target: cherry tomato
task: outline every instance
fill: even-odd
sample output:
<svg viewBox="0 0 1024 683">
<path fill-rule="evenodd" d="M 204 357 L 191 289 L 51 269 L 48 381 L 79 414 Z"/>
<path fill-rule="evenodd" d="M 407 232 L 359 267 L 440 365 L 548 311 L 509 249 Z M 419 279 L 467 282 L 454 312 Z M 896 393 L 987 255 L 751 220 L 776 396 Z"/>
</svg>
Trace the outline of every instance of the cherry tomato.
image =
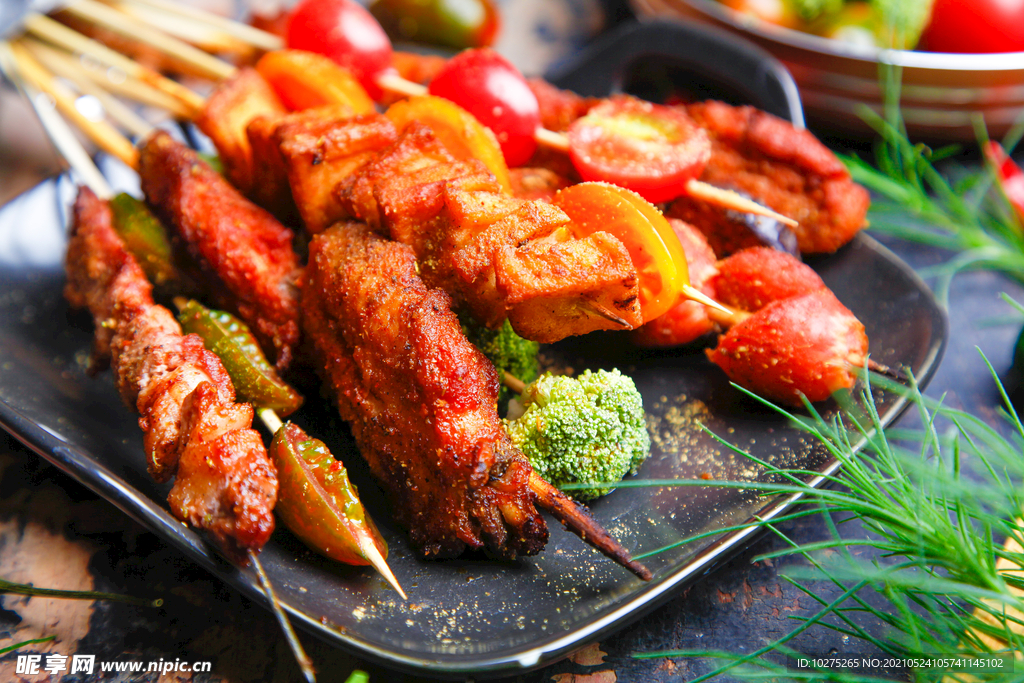
<svg viewBox="0 0 1024 683">
<path fill-rule="evenodd" d="M 689 283 L 686 257 L 679 239 L 663 215 L 652 205 L 634 192 L 606 183 L 588 183 L 574 185 L 559 191 L 552 203 L 562 209 L 572 220 L 572 228 L 577 238 L 599 231 L 607 232 L 619 239 L 627 249 L 638 275 L 641 311 L 645 323 L 664 314 L 678 303 L 681 287 Z"/>
<path fill-rule="evenodd" d="M 507 193 L 512 193 L 509 172 L 495 135 L 467 111 L 450 100 L 428 95 L 399 101 L 391 106 L 385 113 L 399 132 L 415 121 L 428 126 L 453 156 L 461 160 L 477 159 L 484 164 Z"/>
<path fill-rule="evenodd" d="M 467 50 L 453 57 L 429 85 L 430 94 L 450 100 L 464 108 L 495 133 L 509 167 L 522 165 L 530 158 L 536 148 L 535 131 L 541 125 L 538 101 L 520 72 L 499 54 L 489 49 Z"/>
<path fill-rule="evenodd" d="M 666 201 L 686 193 L 686 183 L 700 175 L 710 156 L 710 141 L 707 134 L 681 109 L 658 105 L 621 95 L 590 109 L 587 115 L 573 122 L 568 131 L 570 158 L 583 179 L 607 181 L 634 191 L 653 203 Z"/>
<path fill-rule="evenodd" d="M 935 52 L 966 53 L 990 53 L 1024 51 L 1024 0 L 935 0 L 932 10 L 931 21 L 925 29 L 919 48 Z"/>
<path fill-rule="evenodd" d="M 334 104 L 342 104 L 350 107 L 355 115 L 374 112 L 374 104 L 365 90 L 349 71 L 323 55 L 301 50 L 280 50 L 266 53 L 256 64 L 256 69 L 270 84 L 286 106 L 293 111 Z"/>
<path fill-rule="evenodd" d="M 392 47 L 389 39 L 379 24 L 363 7 L 352 0 L 304 0 L 295 7 L 288 23 L 286 41 L 287 48 L 305 50 L 325 55 L 351 71 L 374 99 L 379 99 L 382 92 L 375 82 L 378 76 L 391 69 Z"/>
</svg>

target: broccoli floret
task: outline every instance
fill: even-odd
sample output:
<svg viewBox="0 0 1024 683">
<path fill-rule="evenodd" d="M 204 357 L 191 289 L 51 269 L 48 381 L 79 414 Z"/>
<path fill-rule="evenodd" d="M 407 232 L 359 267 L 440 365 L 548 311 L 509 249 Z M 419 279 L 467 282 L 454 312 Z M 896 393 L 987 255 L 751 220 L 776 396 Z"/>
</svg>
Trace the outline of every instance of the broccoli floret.
<svg viewBox="0 0 1024 683">
<path fill-rule="evenodd" d="M 505 371 L 526 383 L 533 381 L 538 375 L 539 365 L 537 357 L 539 350 L 539 343 L 522 338 L 515 333 L 507 318 L 500 329 L 494 330 L 490 329 L 477 322 L 464 311 L 460 311 L 459 318 L 464 334 L 494 365 L 500 374 Z M 499 404 L 504 405 L 513 394 L 502 384 L 499 396 Z"/>
<path fill-rule="evenodd" d="M 584 372 L 577 378 L 545 374 L 526 387 L 519 399 L 525 409 L 524 415 L 513 421 L 506 421 L 506 427 L 513 441 L 527 457 L 538 474 L 556 486 L 567 483 L 618 482 L 628 473 L 635 473 L 650 453 L 650 444 L 641 397 L 631 378 L 616 370 L 609 371 Z M 586 501 L 606 494 L 612 489 L 596 487 L 566 492 Z"/>
</svg>

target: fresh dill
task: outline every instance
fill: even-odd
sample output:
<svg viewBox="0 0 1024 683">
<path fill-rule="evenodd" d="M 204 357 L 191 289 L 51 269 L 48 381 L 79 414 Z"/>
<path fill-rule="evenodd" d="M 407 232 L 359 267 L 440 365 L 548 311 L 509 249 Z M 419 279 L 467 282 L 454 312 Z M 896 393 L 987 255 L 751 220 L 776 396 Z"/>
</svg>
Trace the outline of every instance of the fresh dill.
<svg viewBox="0 0 1024 683">
<path fill-rule="evenodd" d="M 804 495 L 804 514 L 822 514 L 831 535 L 826 541 L 799 545 L 775 521 L 759 523 L 781 539 L 785 547 L 755 560 L 802 555 L 810 565 L 781 577 L 815 601 L 820 608 L 784 637 L 750 654 L 672 650 L 633 654 L 634 658 L 701 657 L 713 659 L 719 665 L 690 683 L 725 674 L 754 678 L 790 678 L 815 681 L 879 681 L 887 679 L 859 672 L 827 669 L 790 669 L 764 655 L 800 656 L 787 644 L 811 627 L 825 627 L 867 642 L 890 656 L 914 660 L 947 653 L 971 657 L 1024 652 L 1024 525 L 1021 521 L 1024 427 L 1005 394 L 1006 417 L 1014 435 L 1009 439 L 979 418 L 923 396 L 915 386 L 908 388 L 875 376 L 889 390 L 904 391 L 921 416 L 921 430 L 900 430 L 901 438 L 915 433 L 915 441 L 898 443 L 885 434 L 868 385 L 858 402 L 847 405 L 842 416 L 825 419 L 808 404 L 809 418 L 774 408 L 818 440 L 843 465 L 829 480 L 833 487 L 816 489 L 804 483 L 814 472 L 775 467 L 718 438 L 723 447 L 764 467 L 773 483 L 757 485 L 763 491 L 790 495 L 795 489 Z M 1008 681 L 1002 673 L 972 671 L 968 680 L 962 669 L 938 667 L 914 670 L 916 681 Z M 866 539 L 843 538 L 833 517 L 859 520 L 870 533 Z M 828 601 L 814 590 L 812 581 L 827 581 L 840 592 Z M 866 561 L 850 549 L 869 547 L 880 560 Z M 962 475 L 967 459 L 974 465 L 970 479 Z"/>
<path fill-rule="evenodd" d="M 952 158 L 961 151 L 957 144 L 936 149 L 909 141 L 899 101 L 901 68 L 888 66 L 880 71 L 885 103 L 882 115 L 864 106 L 860 114 L 879 134 L 874 151 L 874 165 L 855 156 L 841 156 L 853 178 L 875 194 L 868 216 L 872 230 L 958 253 L 943 265 L 921 274 L 937 276 L 936 294 L 941 302 L 948 303 L 948 285 L 956 273 L 970 269 L 987 269 L 1000 271 L 1024 283 L 1024 230 L 1013 208 L 999 189 L 995 169 L 989 164 L 982 164 L 980 168 L 958 165 Z M 1024 135 L 1023 119 L 1009 131 L 1001 143 L 1009 154 Z M 975 124 L 979 145 L 988 141 L 983 122 L 979 118 Z"/>
</svg>

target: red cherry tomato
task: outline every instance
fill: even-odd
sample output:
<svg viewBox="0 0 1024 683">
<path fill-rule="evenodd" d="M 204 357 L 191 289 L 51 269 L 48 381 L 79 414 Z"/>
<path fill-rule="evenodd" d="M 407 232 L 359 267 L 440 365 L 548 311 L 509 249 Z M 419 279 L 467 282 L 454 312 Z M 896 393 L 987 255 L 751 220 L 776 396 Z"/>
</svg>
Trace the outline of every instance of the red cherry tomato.
<svg viewBox="0 0 1024 683">
<path fill-rule="evenodd" d="M 520 166 L 530 158 L 536 148 L 535 131 L 541 125 L 538 101 L 520 72 L 499 54 L 489 49 L 465 50 L 448 61 L 447 66 L 430 82 L 429 93 L 450 100 L 468 111 L 496 134 L 508 167 Z"/>
<path fill-rule="evenodd" d="M 1024 51 L 1024 0 L 935 0 L 930 21 L 922 36 L 919 48 L 935 52 L 966 53 L 991 53 Z"/>
<path fill-rule="evenodd" d="M 286 47 L 322 54 L 350 70 L 374 99 L 379 99 L 382 92 L 375 82 L 378 76 L 391 68 L 392 47 L 389 39 L 377 21 L 363 7 L 352 0 L 303 0 L 294 9 L 288 23 L 286 39 Z"/>
<path fill-rule="evenodd" d="M 710 141 L 707 134 L 681 109 L 658 105 L 621 95 L 591 109 L 586 116 L 576 120 L 569 128 L 570 157 L 583 180 L 602 180 L 633 190 L 652 203 L 667 201 L 685 193 L 686 183 L 700 175 L 710 156 Z"/>
</svg>

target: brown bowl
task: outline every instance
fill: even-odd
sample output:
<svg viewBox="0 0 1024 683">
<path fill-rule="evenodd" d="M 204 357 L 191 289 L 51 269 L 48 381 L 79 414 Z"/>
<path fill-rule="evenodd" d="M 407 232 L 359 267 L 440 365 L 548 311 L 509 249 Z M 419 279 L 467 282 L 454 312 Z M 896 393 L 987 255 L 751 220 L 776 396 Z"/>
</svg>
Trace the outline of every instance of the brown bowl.
<svg viewBox="0 0 1024 683">
<path fill-rule="evenodd" d="M 875 135 L 858 114 L 861 103 L 881 112 L 882 94 L 878 84 L 879 64 L 889 63 L 903 68 L 902 107 L 909 134 L 914 139 L 974 142 L 975 136 L 974 120 L 982 116 L 991 136 L 1002 136 L 1024 113 L 1024 52 L 992 54 L 953 54 L 881 49 L 845 43 L 776 26 L 735 11 L 711 0 L 631 0 L 632 7 L 642 17 L 676 17 L 705 22 L 733 31 L 763 47 L 786 65 L 797 83 L 810 126 L 860 137 Z"/>
</svg>

